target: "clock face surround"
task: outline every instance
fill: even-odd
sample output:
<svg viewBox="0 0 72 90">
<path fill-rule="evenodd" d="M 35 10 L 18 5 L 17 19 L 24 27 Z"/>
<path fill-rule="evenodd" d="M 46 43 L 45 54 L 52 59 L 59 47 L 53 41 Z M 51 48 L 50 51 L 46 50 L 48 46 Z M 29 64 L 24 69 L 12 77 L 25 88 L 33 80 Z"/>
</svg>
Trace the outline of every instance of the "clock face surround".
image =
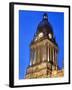
<svg viewBox="0 0 72 90">
<path fill-rule="evenodd" d="M 39 38 L 43 37 L 43 32 L 40 32 L 38 36 Z"/>
<path fill-rule="evenodd" d="M 52 34 L 50 32 L 48 35 L 51 40 L 52 38 Z"/>
</svg>

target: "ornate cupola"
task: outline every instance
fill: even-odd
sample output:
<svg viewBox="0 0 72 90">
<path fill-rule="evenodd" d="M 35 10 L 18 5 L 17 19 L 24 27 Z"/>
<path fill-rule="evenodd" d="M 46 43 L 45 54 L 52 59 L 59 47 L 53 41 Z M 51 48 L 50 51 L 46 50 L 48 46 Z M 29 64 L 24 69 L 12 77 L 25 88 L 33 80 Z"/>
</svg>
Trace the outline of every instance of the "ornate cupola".
<svg viewBox="0 0 72 90">
<path fill-rule="evenodd" d="M 42 20 L 38 25 L 37 28 L 37 30 L 31 43 L 32 44 L 38 41 L 40 41 L 46 39 L 46 38 L 51 41 L 56 45 L 58 44 L 56 43 L 54 35 L 52 26 L 51 25 L 48 20 L 48 16 L 47 13 L 44 13 Z"/>
<path fill-rule="evenodd" d="M 47 13 L 44 13 L 43 16 L 42 20 L 40 22 L 37 27 L 36 33 L 35 33 L 32 42 L 31 40 L 30 49 L 30 64 L 28 68 L 27 69 L 26 78 L 36 78 L 47 77 L 51 77 L 52 75 L 52 70 L 56 70 L 58 69 L 57 66 L 57 62 L 58 50 L 58 46 L 55 40 L 54 36 L 53 29 L 48 19 L 48 17 Z"/>
</svg>

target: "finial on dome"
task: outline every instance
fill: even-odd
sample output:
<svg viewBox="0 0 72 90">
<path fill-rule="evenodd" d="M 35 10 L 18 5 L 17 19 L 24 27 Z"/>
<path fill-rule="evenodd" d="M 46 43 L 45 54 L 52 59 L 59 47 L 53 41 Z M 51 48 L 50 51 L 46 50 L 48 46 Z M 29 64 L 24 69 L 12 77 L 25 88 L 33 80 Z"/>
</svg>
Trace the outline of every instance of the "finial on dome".
<svg viewBox="0 0 72 90">
<path fill-rule="evenodd" d="M 43 19 L 47 19 L 48 21 L 48 17 L 47 13 L 44 13 L 43 18 Z"/>
</svg>

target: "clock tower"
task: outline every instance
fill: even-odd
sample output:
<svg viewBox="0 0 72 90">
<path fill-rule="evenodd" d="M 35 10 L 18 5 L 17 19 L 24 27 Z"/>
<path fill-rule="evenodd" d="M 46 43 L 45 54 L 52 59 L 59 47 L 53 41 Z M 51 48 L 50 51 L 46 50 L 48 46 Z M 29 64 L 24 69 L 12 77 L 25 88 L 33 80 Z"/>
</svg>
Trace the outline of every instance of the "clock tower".
<svg viewBox="0 0 72 90">
<path fill-rule="evenodd" d="M 55 39 L 52 26 L 51 25 L 48 19 L 48 17 L 47 13 L 44 13 L 43 17 L 40 23 L 38 24 L 36 33 L 35 34 L 32 41 L 31 40 L 30 47 L 30 64 L 27 69 L 26 73 L 26 77 L 25 77 L 26 79 L 37 78 L 43 78 L 52 77 L 56 77 L 57 75 L 58 66 L 57 64 L 58 58 L 57 60 L 58 54 L 58 46 Z"/>
</svg>

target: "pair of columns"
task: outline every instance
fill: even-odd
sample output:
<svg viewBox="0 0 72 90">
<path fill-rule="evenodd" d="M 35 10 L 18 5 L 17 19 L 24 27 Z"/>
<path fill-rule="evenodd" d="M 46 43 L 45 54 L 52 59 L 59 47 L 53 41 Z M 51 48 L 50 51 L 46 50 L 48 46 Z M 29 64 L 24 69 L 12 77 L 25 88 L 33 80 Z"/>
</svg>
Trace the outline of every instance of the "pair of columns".
<svg viewBox="0 0 72 90">
<path fill-rule="evenodd" d="M 30 60 L 30 65 L 40 62 L 44 61 L 45 60 L 51 61 L 49 60 L 51 60 L 55 63 L 57 63 L 57 53 L 55 49 L 56 48 L 53 48 L 46 44 L 47 45 L 43 45 L 42 47 L 42 45 L 36 48 L 31 49 L 31 50 L 30 54 L 31 52 L 30 57 L 31 57 Z M 52 50 L 52 51 L 51 52 L 51 50 Z"/>
</svg>

